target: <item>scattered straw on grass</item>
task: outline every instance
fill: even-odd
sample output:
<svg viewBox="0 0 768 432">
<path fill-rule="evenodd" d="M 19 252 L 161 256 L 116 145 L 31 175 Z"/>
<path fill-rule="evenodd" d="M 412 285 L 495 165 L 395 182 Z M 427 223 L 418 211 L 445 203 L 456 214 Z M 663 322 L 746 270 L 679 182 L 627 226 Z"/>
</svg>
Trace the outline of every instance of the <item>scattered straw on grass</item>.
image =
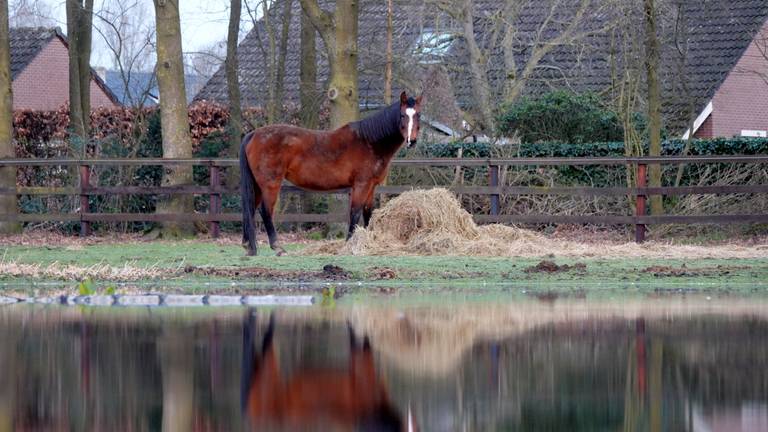
<svg viewBox="0 0 768 432">
<path fill-rule="evenodd" d="M 112 266 L 105 264 L 97 264 L 90 266 L 65 265 L 54 263 L 47 265 L 18 263 L 14 262 L 0 262 L 0 275 L 6 277 L 24 277 L 31 278 L 65 280 L 70 281 L 88 279 L 86 278 L 114 281 L 133 281 L 166 277 L 173 273 L 168 270 L 155 267 L 137 267 L 127 264 L 120 266 Z"/>
<path fill-rule="evenodd" d="M 358 229 L 348 242 L 327 242 L 307 247 L 301 253 L 305 255 L 329 254 L 350 255 L 432 255 L 536 257 L 550 255 L 569 257 L 663 258 L 768 258 L 768 244 L 744 246 L 735 245 L 697 246 L 675 245 L 662 242 L 650 242 L 640 245 L 635 243 L 581 242 L 551 238 L 533 231 L 499 224 L 479 226 L 474 223 L 470 214 L 463 209 L 454 195 L 445 189 L 437 189 L 409 191 L 388 202 L 384 207 L 374 212 L 369 229 Z"/>
</svg>

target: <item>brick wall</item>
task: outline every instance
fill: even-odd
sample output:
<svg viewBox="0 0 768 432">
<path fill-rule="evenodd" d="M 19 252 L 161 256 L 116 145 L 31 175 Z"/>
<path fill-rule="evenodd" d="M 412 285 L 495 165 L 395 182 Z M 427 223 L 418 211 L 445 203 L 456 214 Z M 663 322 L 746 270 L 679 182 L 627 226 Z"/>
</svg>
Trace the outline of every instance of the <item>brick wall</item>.
<svg viewBox="0 0 768 432">
<path fill-rule="evenodd" d="M 54 37 L 49 44 L 31 61 L 13 83 L 13 109 L 55 110 L 68 103 L 69 98 L 68 69 L 68 52 L 66 47 L 60 39 Z M 104 91 L 92 79 L 90 91 L 92 107 L 111 107 L 115 106 Z"/>
<path fill-rule="evenodd" d="M 704 122 L 699 127 L 694 134 L 694 138 L 706 139 L 707 138 L 714 138 L 713 131 L 713 117 L 711 113 Z"/>
<path fill-rule="evenodd" d="M 768 77 L 768 60 L 764 54 L 768 45 L 768 20 L 760 32 L 722 84 L 713 98 L 713 113 L 707 121 L 711 120 L 711 135 L 717 137 L 728 137 L 741 135 L 741 130 L 759 130 L 768 131 L 768 82 L 764 79 Z"/>
</svg>

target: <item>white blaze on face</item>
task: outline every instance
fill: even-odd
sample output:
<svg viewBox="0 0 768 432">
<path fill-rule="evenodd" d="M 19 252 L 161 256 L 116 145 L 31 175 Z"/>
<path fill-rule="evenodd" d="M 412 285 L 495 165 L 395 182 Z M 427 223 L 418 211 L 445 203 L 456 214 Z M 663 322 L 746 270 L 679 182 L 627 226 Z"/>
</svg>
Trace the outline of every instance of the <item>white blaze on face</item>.
<svg viewBox="0 0 768 432">
<path fill-rule="evenodd" d="M 411 142 L 411 137 L 413 125 L 413 117 L 417 111 L 413 108 L 407 108 L 405 112 L 408 117 L 407 136 L 407 142 L 409 146 Z"/>
</svg>

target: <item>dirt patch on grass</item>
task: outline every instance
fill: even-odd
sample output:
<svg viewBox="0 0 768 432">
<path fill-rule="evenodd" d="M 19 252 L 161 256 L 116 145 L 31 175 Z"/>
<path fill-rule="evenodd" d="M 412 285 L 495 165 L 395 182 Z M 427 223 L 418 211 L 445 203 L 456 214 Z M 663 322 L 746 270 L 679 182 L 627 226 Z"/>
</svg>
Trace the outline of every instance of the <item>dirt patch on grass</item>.
<svg viewBox="0 0 768 432">
<path fill-rule="evenodd" d="M 322 275 L 330 279 L 339 280 L 345 280 L 351 278 L 351 273 L 338 266 L 332 264 L 328 264 L 323 267 Z"/>
<path fill-rule="evenodd" d="M 552 261 L 547 260 L 543 260 L 536 265 L 529 267 L 524 270 L 525 273 L 555 273 L 575 271 L 581 273 L 586 273 L 587 266 L 583 263 L 576 263 L 572 265 L 565 264 L 561 265 L 558 265 Z"/>
<path fill-rule="evenodd" d="M 706 267 L 688 267 L 684 265 L 680 267 L 675 267 L 659 265 L 642 268 L 641 273 L 651 274 L 656 277 L 679 277 L 712 276 L 726 276 L 737 270 L 749 270 L 753 267 L 745 266 L 726 266 L 722 265 Z"/>
<path fill-rule="evenodd" d="M 367 275 L 368 278 L 374 280 L 386 280 L 393 279 L 397 278 L 397 273 L 392 269 L 388 267 L 373 267 L 368 270 Z"/>
<path fill-rule="evenodd" d="M 340 267 L 329 264 L 320 271 L 290 270 L 279 270 L 260 267 L 209 267 L 187 266 L 183 269 L 183 275 L 190 275 L 212 277 L 219 277 L 233 279 L 257 279 L 301 282 L 308 281 L 339 281 L 351 279 L 351 274 Z"/>
</svg>

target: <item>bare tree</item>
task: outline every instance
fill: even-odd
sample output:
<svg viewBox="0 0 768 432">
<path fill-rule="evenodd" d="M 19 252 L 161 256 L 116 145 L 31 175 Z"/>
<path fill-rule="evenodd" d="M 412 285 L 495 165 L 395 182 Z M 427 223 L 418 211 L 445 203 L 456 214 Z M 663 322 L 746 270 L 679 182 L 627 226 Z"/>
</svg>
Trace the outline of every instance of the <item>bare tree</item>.
<svg viewBox="0 0 768 432">
<path fill-rule="evenodd" d="M 90 65 L 92 33 L 93 0 L 66 0 L 67 34 L 68 39 L 69 67 L 70 136 L 71 141 L 76 148 L 82 146 L 83 155 L 86 150 L 90 126 L 90 90 L 91 72 Z"/>
<path fill-rule="evenodd" d="M 288 42 L 290 26 L 294 1 L 292 0 L 283 0 L 284 2 L 282 13 L 280 41 L 275 74 L 275 81 L 274 85 L 275 89 L 274 96 L 275 102 L 273 106 L 276 110 L 274 117 L 276 117 L 282 113 L 283 109 L 283 104 L 285 84 L 285 69 L 288 47 Z"/>
<path fill-rule="evenodd" d="M 335 2 L 335 9 L 333 14 L 322 9 L 319 5 L 317 0 L 300 0 L 303 9 L 322 38 L 327 52 L 328 62 L 330 67 L 329 86 L 327 94 L 331 109 L 331 127 L 335 128 L 358 118 L 359 114 L 358 79 L 358 69 L 357 65 L 358 55 L 357 39 L 358 35 L 358 0 L 339 0 Z"/>
<path fill-rule="evenodd" d="M 383 103 L 388 106 L 392 101 L 392 74 L 393 52 L 393 0 L 387 0 L 386 30 L 385 67 L 384 88 Z"/>
<path fill-rule="evenodd" d="M 15 156 L 15 149 L 13 139 L 12 84 L 10 62 L 10 38 L 8 8 L 8 0 L 0 0 L 0 158 L 11 158 Z M 9 188 L 16 188 L 16 169 L 8 166 L 0 168 L 0 187 Z M 17 213 L 17 199 L 15 195 L 0 195 L 0 212 L 6 215 L 13 215 Z M 11 233 L 20 231 L 20 225 L 15 222 L 0 222 L 0 233 Z"/>
<path fill-rule="evenodd" d="M 239 38 L 239 32 L 241 17 L 242 0 L 231 0 L 225 63 L 225 67 L 230 114 L 229 127 L 229 150 L 231 157 L 238 154 L 243 127 L 240 86 L 238 75 L 238 68 L 237 49 Z"/>
<path fill-rule="evenodd" d="M 50 5 L 45 0 L 15 0 L 10 3 L 10 15 L 9 19 L 11 27 L 52 27 L 56 25 L 56 21 L 53 18 L 54 15 Z"/>
<path fill-rule="evenodd" d="M 254 25 L 257 47 L 261 52 L 266 74 L 267 99 L 265 108 L 268 122 L 273 123 L 281 120 L 283 113 L 283 95 L 284 89 L 285 63 L 287 56 L 287 46 L 292 10 L 293 0 L 283 0 L 272 2 L 265 0 L 245 0 L 246 9 Z M 279 29 L 275 21 L 281 22 Z"/>
<path fill-rule="evenodd" d="M 150 80 L 139 79 L 141 74 L 151 71 L 153 61 L 155 32 L 154 27 L 149 24 L 149 15 L 143 3 L 137 0 L 106 0 L 101 4 L 101 8 L 93 13 L 96 18 L 94 27 L 106 47 L 112 67 L 120 74 L 121 83 L 125 90 L 126 99 L 122 102 L 135 107 L 141 107 L 145 105 L 151 96 L 151 90 L 157 84 L 153 74 Z"/>
<path fill-rule="evenodd" d="M 661 150 L 661 88 L 658 76 L 660 64 L 660 45 L 657 33 L 657 11 L 653 0 L 644 0 L 644 17 L 646 36 L 645 41 L 645 58 L 647 89 L 648 126 L 649 140 L 649 156 L 660 156 Z M 661 187 L 661 168 L 659 164 L 649 165 L 649 187 Z M 651 213 L 657 215 L 663 212 L 662 200 L 660 195 L 653 195 L 650 200 Z"/>
<path fill-rule="evenodd" d="M 227 41 L 223 41 L 213 43 L 196 51 L 188 51 L 184 53 L 185 67 L 187 74 L 191 74 L 197 77 L 203 83 L 212 77 L 226 60 Z M 188 88 L 191 83 L 187 82 Z"/>
<path fill-rule="evenodd" d="M 157 35 L 157 61 L 156 72 L 159 84 L 163 150 L 163 158 L 192 158 L 192 143 L 189 128 L 186 98 L 178 0 L 154 0 Z M 157 213 L 191 214 L 194 210 L 192 196 L 178 195 L 167 198 L 158 203 Z M 166 167 L 163 173 L 162 186 L 173 186 L 192 184 L 192 167 Z M 177 222 L 168 222 L 164 224 L 162 234 L 167 237 L 176 237 L 192 233 L 192 224 Z"/>
<path fill-rule="evenodd" d="M 329 86 L 327 93 L 327 98 L 330 103 L 330 118 L 331 128 L 337 128 L 358 118 L 359 114 L 358 75 L 358 0 L 336 0 L 334 14 L 321 9 L 317 0 L 300 0 L 304 11 L 320 35 L 325 47 L 330 69 Z M 337 196 L 332 198 L 329 203 L 329 211 L 336 213 L 346 212 L 348 208 L 343 197 Z M 327 234 L 332 237 L 342 234 L 346 228 L 343 224 L 331 224 Z"/>
<path fill-rule="evenodd" d="M 688 124 L 687 128 L 688 132 L 686 142 L 682 151 L 683 157 L 689 153 L 694 135 L 693 131 L 696 117 L 695 106 L 696 101 L 692 93 L 690 80 L 687 72 L 687 68 L 689 60 L 689 28 L 688 15 L 685 6 L 685 0 L 674 0 L 673 4 L 675 21 L 674 22 L 673 43 L 675 50 L 675 58 L 677 81 L 680 88 L 683 101 L 686 102 L 686 114 L 688 118 Z M 674 186 L 680 186 L 685 169 L 685 164 L 680 164 L 677 169 Z"/>
<path fill-rule="evenodd" d="M 544 59 L 557 48 L 582 44 L 590 36 L 608 31 L 614 24 L 611 20 L 598 21 L 598 26 L 589 21 L 604 14 L 610 7 L 610 1 L 586 0 L 509 0 L 497 3 L 476 2 L 472 0 L 430 0 L 441 13 L 451 18 L 459 36 L 465 42 L 468 68 L 478 125 L 481 130 L 493 131 L 495 127 L 494 108 L 502 103 L 512 102 L 518 98 L 531 78 L 540 68 Z M 500 82 L 489 77 L 489 72 L 495 52 L 500 48 L 505 74 Z M 520 22 L 523 11 L 532 10 L 542 15 L 536 16 L 537 26 L 534 31 L 522 31 Z M 563 17 L 563 10 L 573 11 L 568 17 Z"/>
<path fill-rule="evenodd" d="M 319 119 L 318 113 L 320 106 L 318 102 L 317 83 L 317 64 L 316 41 L 316 31 L 305 11 L 302 10 L 301 19 L 301 25 L 300 48 L 301 55 L 300 60 L 300 91 L 301 119 L 303 127 L 312 128 L 317 128 Z"/>
</svg>

